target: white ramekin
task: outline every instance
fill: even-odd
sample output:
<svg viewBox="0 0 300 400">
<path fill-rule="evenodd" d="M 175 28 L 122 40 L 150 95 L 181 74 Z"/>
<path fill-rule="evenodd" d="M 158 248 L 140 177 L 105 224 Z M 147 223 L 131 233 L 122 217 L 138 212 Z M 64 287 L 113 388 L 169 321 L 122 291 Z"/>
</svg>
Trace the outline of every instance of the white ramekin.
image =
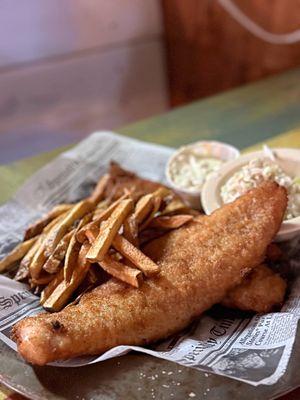
<svg viewBox="0 0 300 400">
<path fill-rule="evenodd" d="M 238 149 L 228 144 L 216 141 L 200 141 L 183 146 L 176 150 L 169 160 L 166 167 L 166 175 L 167 181 L 170 187 L 190 206 L 197 209 L 202 209 L 200 198 L 201 190 L 189 189 L 185 189 L 180 187 L 174 183 L 170 174 L 170 166 L 178 156 L 182 153 L 186 151 L 190 148 L 196 148 L 202 153 L 204 157 L 212 157 L 220 159 L 226 162 L 233 160 L 239 157 L 240 153 Z"/>
<path fill-rule="evenodd" d="M 220 194 L 221 192 L 221 188 L 225 183 L 236 171 L 240 169 L 251 160 L 256 158 L 265 157 L 265 153 L 261 151 L 248 153 L 228 163 L 222 168 L 214 179 L 210 179 L 204 184 L 201 196 L 201 203 L 206 214 L 210 214 L 215 210 L 223 205 L 223 202 Z M 300 149 L 276 148 L 277 149 L 272 149 L 278 157 L 277 162 L 286 173 L 290 175 L 300 175 Z M 284 241 L 289 240 L 298 235 L 300 235 L 300 216 L 292 219 L 283 221 L 280 229 L 274 241 Z"/>
</svg>

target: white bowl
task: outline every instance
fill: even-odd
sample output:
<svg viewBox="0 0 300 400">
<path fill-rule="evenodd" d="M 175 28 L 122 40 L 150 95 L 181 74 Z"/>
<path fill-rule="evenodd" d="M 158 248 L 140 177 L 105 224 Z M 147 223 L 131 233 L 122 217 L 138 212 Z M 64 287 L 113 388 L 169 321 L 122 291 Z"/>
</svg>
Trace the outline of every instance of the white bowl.
<svg viewBox="0 0 300 400">
<path fill-rule="evenodd" d="M 236 159 L 240 154 L 238 149 L 228 144 L 216 141 L 198 141 L 181 147 L 177 150 L 174 153 L 170 158 L 167 164 L 166 169 L 166 175 L 167 181 L 170 187 L 183 198 L 184 201 L 190 206 L 197 209 L 201 209 L 200 194 L 202 190 L 191 189 L 187 189 L 180 187 L 174 183 L 170 173 L 170 166 L 179 155 L 187 151 L 191 148 L 196 148 L 199 153 L 205 157 L 212 157 L 227 161 Z"/>
<path fill-rule="evenodd" d="M 215 210 L 219 208 L 224 204 L 220 194 L 221 188 L 230 177 L 238 170 L 254 158 L 265 157 L 265 153 L 262 151 L 254 152 L 243 155 L 237 159 L 228 163 L 218 172 L 216 177 L 207 181 L 204 185 L 201 195 L 201 200 L 203 208 L 206 214 L 210 214 Z M 287 174 L 294 176 L 300 176 L 300 150 L 296 149 L 281 148 L 277 148 L 273 150 L 279 158 L 276 161 Z M 275 239 L 276 242 L 290 240 L 298 234 L 300 234 L 300 216 L 292 219 L 283 221 L 280 229 Z"/>
</svg>

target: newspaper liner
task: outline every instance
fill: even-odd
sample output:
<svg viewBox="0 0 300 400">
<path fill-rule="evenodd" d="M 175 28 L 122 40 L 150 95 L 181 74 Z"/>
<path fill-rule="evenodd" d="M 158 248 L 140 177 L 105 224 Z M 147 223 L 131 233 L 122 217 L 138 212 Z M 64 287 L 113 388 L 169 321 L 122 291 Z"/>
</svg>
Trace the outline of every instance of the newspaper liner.
<svg viewBox="0 0 300 400">
<path fill-rule="evenodd" d="M 72 360 L 54 363 L 50 365 L 65 367 L 83 366 L 125 354 L 131 350 L 142 352 L 200 370 L 225 376 L 256 386 L 261 384 L 270 385 L 276 383 L 283 375 L 288 364 L 297 331 L 297 325 L 300 314 L 300 295 L 299 252 L 299 238 L 286 246 L 290 257 L 290 266 L 294 274 L 293 284 L 287 300 L 280 312 L 246 317 L 230 310 L 213 309 L 209 311 L 183 332 L 163 342 L 147 348 L 132 346 L 118 346 L 99 356 L 77 358 Z M 89 192 L 97 180 L 105 171 L 110 160 L 115 160 L 125 168 L 136 172 L 142 177 L 163 182 L 165 165 L 173 149 L 123 137 L 113 133 L 104 131 L 95 133 L 71 150 L 64 153 L 44 167 L 27 181 L 9 202 L 0 208 L 0 259 L 7 254 L 21 239 L 26 226 L 59 202 L 74 201 L 81 198 Z M 10 338 L 11 327 L 19 320 L 42 311 L 38 298 L 29 291 L 27 286 L 14 281 L 4 276 L 0 276 L 0 339 L 16 351 L 16 345 Z"/>
</svg>

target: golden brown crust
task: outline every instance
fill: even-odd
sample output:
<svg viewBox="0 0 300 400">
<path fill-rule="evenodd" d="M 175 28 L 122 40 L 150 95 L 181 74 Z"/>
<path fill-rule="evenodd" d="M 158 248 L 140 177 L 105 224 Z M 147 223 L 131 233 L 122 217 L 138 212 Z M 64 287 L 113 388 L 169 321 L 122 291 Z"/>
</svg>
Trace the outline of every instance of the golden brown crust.
<svg viewBox="0 0 300 400">
<path fill-rule="evenodd" d="M 14 328 L 14 333 L 20 354 L 29 362 L 42 365 L 55 360 L 88 354 L 98 354 L 120 344 L 139 345 L 164 338 L 187 326 L 191 320 L 216 303 L 220 302 L 229 290 L 240 283 L 245 273 L 262 262 L 266 248 L 278 231 L 286 208 L 287 198 L 285 190 L 275 184 L 268 182 L 251 191 L 236 201 L 216 211 L 209 217 L 203 217 L 150 243 L 143 251 L 160 265 L 161 271 L 159 276 L 145 281 L 140 288 L 136 289 L 112 280 L 84 295 L 78 305 L 72 305 L 55 314 L 43 314 L 22 320 Z M 63 328 L 57 330 L 53 326 L 58 325 Z"/>
<path fill-rule="evenodd" d="M 227 307 L 232 308 L 260 313 L 265 313 L 271 311 L 276 306 L 282 304 L 284 299 L 287 285 L 284 279 L 280 277 L 280 275 L 272 271 L 269 267 L 264 264 L 262 264 L 252 270 L 249 275 L 245 277 L 240 285 L 230 290 L 226 296 L 222 301 L 221 304 Z"/>
<path fill-rule="evenodd" d="M 160 183 L 140 178 L 135 174 L 122 168 L 116 163 L 112 162 L 110 166 L 109 171 L 110 180 L 107 185 L 105 189 L 105 197 L 111 198 L 112 200 L 116 200 L 121 197 L 124 193 L 124 191 L 129 191 L 134 198 L 137 199 L 143 195 L 148 193 L 152 193 L 156 190 L 164 186 Z"/>
</svg>

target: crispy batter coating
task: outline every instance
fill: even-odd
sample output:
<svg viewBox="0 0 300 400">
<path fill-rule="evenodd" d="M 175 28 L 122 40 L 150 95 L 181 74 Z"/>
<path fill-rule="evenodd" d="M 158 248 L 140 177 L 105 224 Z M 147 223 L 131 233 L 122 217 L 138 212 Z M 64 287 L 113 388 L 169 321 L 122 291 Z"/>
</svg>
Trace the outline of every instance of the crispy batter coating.
<svg viewBox="0 0 300 400">
<path fill-rule="evenodd" d="M 271 311 L 274 307 L 274 306 L 282 304 L 284 299 L 287 285 L 284 279 L 280 277 L 280 275 L 274 272 L 265 264 L 261 264 L 250 272 L 250 274 L 245 277 L 240 285 L 230 290 L 221 303 L 223 305 L 230 308 L 236 308 L 241 310 L 258 312 L 259 313 L 265 313 Z"/>
<path fill-rule="evenodd" d="M 145 194 L 154 192 L 154 191 L 163 186 L 162 184 L 144 179 L 141 178 L 132 172 L 123 169 L 116 162 L 111 162 L 109 170 L 110 181 L 108 182 L 105 193 L 105 196 L 113 200 L 117 200 L 119 198 L 124 194 L 124 190 L 129 191 L 134 198 L 137 199 Z"/>
<path fill-rule="evenodd" d="M 83 295 L 78 305 L 72 305 L 57 313 L 51 314 L 44 313 L 34 317 L 24 319 L 14 326 L 13 337 L 17 343 L 20 354 L 30 363 L 42 365 L 55 360 L 71 358 L 75 356 L 101 353 L 115 346 L 123 344 L 140 345 L 164 338 L 186 327 L 191 321 L 213 305 L 221 301 L 229 290 L 240 283 L 244 275 L 263 261 L 267 245 L 271 242 L 280 227 L 287 203 L 286 190 L 273 183 L 267 182 L 235 201 L 214 212 L 211 216 L 203 217 L 150 243 L 143 251 L 161 266 L 160 276 L 146 280 L 140 288 L 136 289 L 116 281 L 112 280 L 88 293 Z"/>
</svg>

